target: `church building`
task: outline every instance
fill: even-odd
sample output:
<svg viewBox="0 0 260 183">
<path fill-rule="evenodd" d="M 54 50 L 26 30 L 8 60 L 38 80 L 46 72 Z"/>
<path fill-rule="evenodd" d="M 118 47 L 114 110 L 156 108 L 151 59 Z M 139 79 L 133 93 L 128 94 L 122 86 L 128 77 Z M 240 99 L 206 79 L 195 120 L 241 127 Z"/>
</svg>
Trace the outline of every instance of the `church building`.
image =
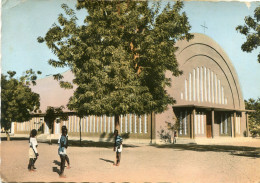
<svg viewBox="0 0 260 183">
<path fill-rule="evenodd" d="M 139 116 L 134 114 L 120 115 L 120 128 L 119 132 L 126 138 L 134 141 L 159 142 L 161 130 L 167 128 L 167 124 L 173 124 L 178 122 L 179 126 L 178 131 L 178 138 L 193 139 L 206 139 L 228 137 L 232 138 L 245 136 L 248 132 L 248 119 L 243 97 L 237 75 L 231 61 L 225 52 L 216 42 L 206 35 L 195 33 L 194 38 L 188 42 L 184 40 L 176 43 L 179 48 L 176 54 L 180 69 L 184 73 L 178 77 L 172 77 L 171 72 L 166 72 L 167 77 L 171 78 L 172 86 L 165 89 L 177 101 L 173 106 L 169 106 L 167 110 L 160 114 L 150 114 Z M 48 106 L 60 107 L 61 105 L 66 106 L 70 98 L 73 94 L 73 90 L 67 90 L 60 88 L 59 83 L 50 76 L 45 78 L 37 80 L 37 86 L 32 86 L 32 90 L 40 95 L 40 101 L 41 105 L 40 109 L 41 113 L 34 114 L 32 120 L 25 122 L 13 122 L 11 132 L 17 134 L 28 134 L 31 129 L 35 128 L 44 134 L 48 134 L 49 130 L 48 126 L 44 120 L 44 114 Z M 115 128 L 113 116 L 89 116 L 87 115 L 80 120 L 72 111 L 65 109 L 69 116 L 68 121 L 61 121 L 57 118 L 54 125 L 54 134 L 61 134 L 61 125 L 67 125 L 69 136 L 79 137 L 80 129 L 82 136 L 88 139 L 110 139 Z M 72 81 L 74 75 L 69 71 L 63 73 L 64 81 Z"/>
</svg>

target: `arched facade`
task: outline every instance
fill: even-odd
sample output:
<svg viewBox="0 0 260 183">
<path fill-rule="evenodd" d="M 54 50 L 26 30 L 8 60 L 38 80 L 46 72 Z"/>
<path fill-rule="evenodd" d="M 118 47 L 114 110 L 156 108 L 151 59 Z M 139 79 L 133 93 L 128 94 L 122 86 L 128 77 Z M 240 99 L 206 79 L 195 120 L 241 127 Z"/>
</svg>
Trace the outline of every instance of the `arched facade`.
<svg viewBox="0 0 260 183">
<path fill-rule="evenodd" d="M 177 54 L 176 54 L 180 69 L 184 73 L 178 77 L 172 77 L 171 73 L 167 73 L 167 76 L 172 78 L 172 87 L 167 88 L 169 94 L 176 99 L 176 104 L 167 111 L 156 116 L 156 120 L 159 126 L 163 127 L 165 122 L 172 122 L 178 120 L 180 127 L 178 131 L 179 137 L 189 138 L 204 137 L 212 138 L 224 136 L 227 137 L 243 136 L 244 131 L 246 131 L 245 107 L 242 93 L 236 72 L 229 58 L 222 48 L 212 39 L 205 35 L 195 33 L 193 39 L 188 42 L 184 40 L 177 43 L 179 48 Z"/>
</svg>

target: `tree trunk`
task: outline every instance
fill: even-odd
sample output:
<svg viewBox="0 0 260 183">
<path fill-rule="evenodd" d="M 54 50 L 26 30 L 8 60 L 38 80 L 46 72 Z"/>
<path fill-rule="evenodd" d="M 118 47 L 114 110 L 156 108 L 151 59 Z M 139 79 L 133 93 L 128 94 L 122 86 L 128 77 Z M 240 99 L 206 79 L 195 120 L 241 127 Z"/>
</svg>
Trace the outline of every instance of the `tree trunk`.
<svg viewBox="0 0 260 183">
<path fill-rule="evenodd" d="M 81 116 L 79 121 L 80 133 L 80 147 L 81 145 L 81 118 L 82 120 Z"/>
<path fill-rule="evenodd" d="M 119 121 L 119 115 L 115 115 L 115 129 L 118 130 L 118 133 L 120 128 Z"/>
<path fill-rule="evenodd" d="M 52 143 L 51 141 L 52 141 L 51 137 L 52 133 L 52 129 L 49 129 L 50 139 L 49 140 L 49 144 L 53 144 Z"/>
<path fill-rule="evenodd" d="M 10 135 L 8 131 L 6 131 L 7 141 L 10 141 Z"/>
<path fill-rule="evenodd" d="M 50 124 L 49 132 L 50 136 L 49 144 L 52 144 L 52 140 L 51 136 L 53 132 L 54 126 L 54 122 L 51 126 Z"/>
</svg>

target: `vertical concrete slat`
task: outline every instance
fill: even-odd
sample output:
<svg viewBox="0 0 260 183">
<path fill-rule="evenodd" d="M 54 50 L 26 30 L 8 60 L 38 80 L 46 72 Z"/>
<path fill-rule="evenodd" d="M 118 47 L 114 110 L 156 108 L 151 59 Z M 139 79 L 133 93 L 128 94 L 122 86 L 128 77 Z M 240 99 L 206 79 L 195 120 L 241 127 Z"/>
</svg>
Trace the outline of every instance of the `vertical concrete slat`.
<svg viewBox="0 0 260 183">
<path fill-rule="evenodd" d="M 195 108 L 193 108 L 191 116 L 191 138 L 194 139 L 194 123 L 195 115 L 196 111 Z"/>
<path fill-rule="evenodd" d="M 236 119 L 236 111 L 234 111 L 234 115 L 233 120 L 234 122 L 233 123 L 234 127 L 233 125 L 233 129 L 234 133 L 233 131 L 233 137 L 236 137 L 236 122 L 237 124 Z"/>
</svg>

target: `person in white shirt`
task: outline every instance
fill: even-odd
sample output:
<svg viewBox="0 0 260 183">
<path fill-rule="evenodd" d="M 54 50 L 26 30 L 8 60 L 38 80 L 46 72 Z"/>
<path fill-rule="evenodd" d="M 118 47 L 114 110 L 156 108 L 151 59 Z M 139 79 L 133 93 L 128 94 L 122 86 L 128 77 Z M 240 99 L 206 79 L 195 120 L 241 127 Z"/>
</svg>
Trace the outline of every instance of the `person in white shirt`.
<svg viewBox="0 0 260 183">
<path fill-rule="evenodd" d="M 28 170 L 32 172 L 33 170 L 34 172 L 36 168 L 35 167 L 35 163 L 37 159 L 37 158 L 39 155 L 37 150 L 37 146 L 38 146 L 36 138 L 37 132 L 34 128 L 33 130 L 31 130 L 29 141 L 29 161 Z"/>
</svg>

